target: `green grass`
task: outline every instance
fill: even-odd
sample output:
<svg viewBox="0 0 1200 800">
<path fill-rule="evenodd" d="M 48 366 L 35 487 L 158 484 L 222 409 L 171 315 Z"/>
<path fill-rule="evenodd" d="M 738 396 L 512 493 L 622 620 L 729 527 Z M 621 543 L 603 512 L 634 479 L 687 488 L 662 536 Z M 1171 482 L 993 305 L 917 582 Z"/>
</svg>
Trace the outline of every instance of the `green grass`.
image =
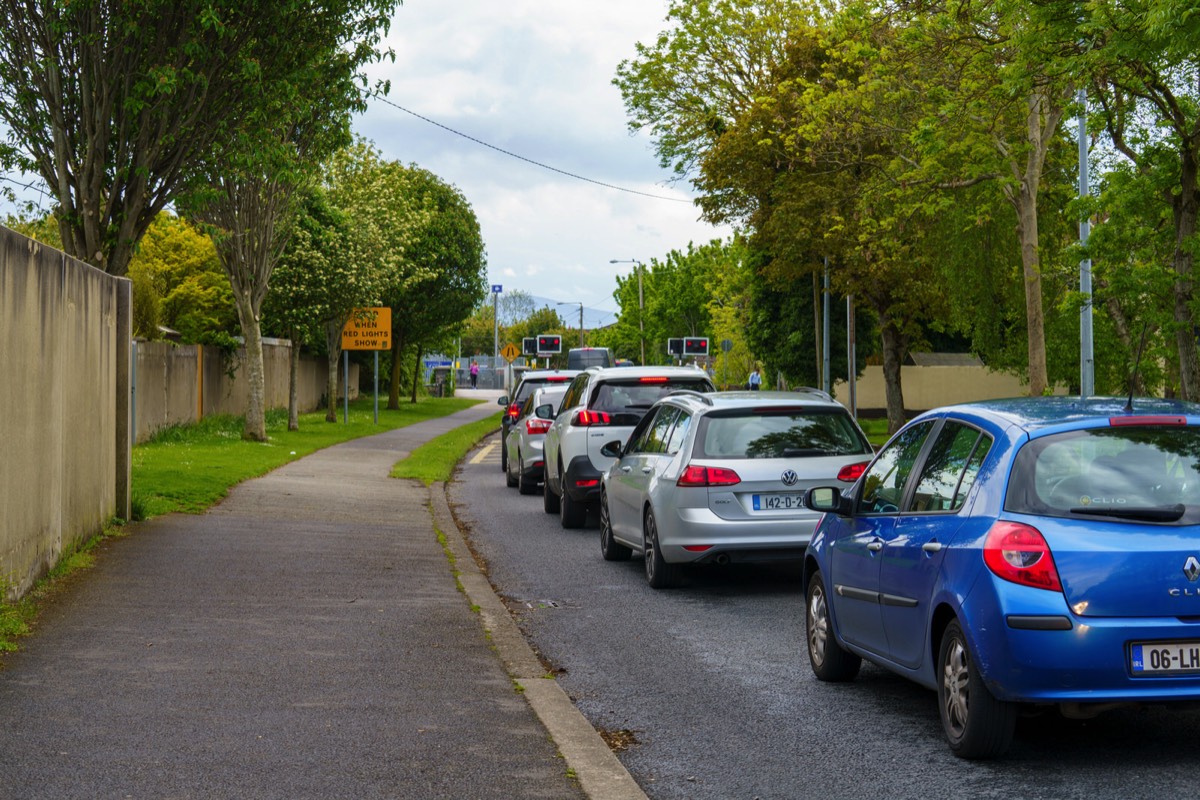
<svg viewBox="0 0 1200 800">
<path fill-rule="evenodd" d="M 877 448 L 883 445 L 888 440 L 887 426 L 887 422 L 886 418 L 860 418 L 858 421 L 864 432 L 865 432 L 870 443 Z"/>
<path fill-rule="evenodd" d="M 391 477 L 418 479 L 427 485 L 439 481 L 445 482 L 449 480 L 455 466 L 472 447 L 487 435 L 499 429 L 502 412 L 498 412 L 494 415 L 455 429 L 432 440 L 414 450 L 408 458 L 398 463 L 391 472 Z"/>
<path fill-rule="evenodd" d="M 224 497 L 232 486 L 331 445 L 443 416 L 477 404 L 476 400 L 461 398 L 426 398 L 413 405 L 403 401 L 399 410 L 380 409 L 378 426 L 374 421 L 374 397 L 361 398 L 350 405 L 349 424 L 342 423 L 343 409 L 339 406 L 337 423 L 326 422 L 324 411 L 300 416 L 298 431 L 288 431 L 286 411 L 276 410 L 267 413 L 267 443 L 247 441 L 241 438 L 243 423 L 240 417 L 225 416 L 208 418 L 195 425 L 179 426 L 161 430 L 149 441 L 134 448 L 132 468 L 132 502 L 135 520 L 172 512 L 200 513 Z M 493 420 L 490 427 L 497 428 L 499 423 Z"/>
</svg>

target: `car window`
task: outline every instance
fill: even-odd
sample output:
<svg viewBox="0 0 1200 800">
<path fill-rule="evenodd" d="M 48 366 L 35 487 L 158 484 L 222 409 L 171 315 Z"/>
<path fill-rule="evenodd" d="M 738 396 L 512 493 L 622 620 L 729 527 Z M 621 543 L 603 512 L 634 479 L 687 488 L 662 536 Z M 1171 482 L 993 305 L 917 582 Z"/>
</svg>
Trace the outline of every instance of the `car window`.
<svg viewBox="0 0 1200 800">
<path fill-rule="evenodd" d="M 1124 425 L 1074 431 L 1033 439 L 1018 452 L 1013 465 L 1005 502 L 1006 510 L 1061 516 L 1103 516 L 1105 512 L 1155 522 L 1189 524 L 1200 522 L 1200 506 L 1195 499 L 1200 480 L 1200 427 L 1177 425 Z"/>
<path fill-rule="evenodd" d="M 585 373 L 576 377 L 570 384 L 558 409 L 560 414 L 579 405 L 590 376 Z"/>
<path fill-rule="evenodd" d="M 566 391 L 565 384 L 554 388 L 544 388 L 535 392 L 531 399 L 531 414 L 538 406 L 550 404 L 556 412 L 559 406 L 559 403 L 564 396 Z"/>
<path fill-rule="evenodd" d="M 839 409 L 791 409 L 768 411 L 744 409 L 734 412 L 708 414 L 698 434 L 696 454 L 701 457 L 748 459 L 871 454 L 870 446 L 846 411 Z"/>
<path fill-rule="evenodd" d="M 974 428 L 956 421 L 948 421 L 942 427 L 930 449 L 916 486 L 909 510 L 920 513 L 931 512 L 954 511 L 961 507 L 978 471 L 980 462 L 991 445 L 991 439 Z"/>
<path fill-rule="evenodd" d="M 906 484 L 920 450 L 933 424 L 932 420 L 909 427 L 903 431 L 879 453 L 876 459 L 860 479 L 862 490 L 858 502 L 859 513 L 897 513 L 902 499 Z"/>
<path fill-rule="evenodd" d="M 666 450 L 667 454 L 674 455 L 679 452 L 685 438 L 692 422 L 692 415 L 684 410 L 680 409 L 680 413 L 669 435 Z"/>
<path fill-rule="evenodd" d="M 712 391 L 712 385 L 706 380 L 685 379 L 653 380 L 609 380 L 597 385 L 588 408 L 609 413 L 612 425 L 634 425 L 658 399 L 674 390 L 685 389 L 702 392 Z"/>
<path fill-rule="evenodd" d="M 679 410 L 676 406 L 664 405 L 659 410 L 655 419 L 648 429 L 645 445 L 643 451 L 649 453 L 662 453 L 666 451 L 668 436 L 671 428 L 678 417 Z"/>
<path fill-rule="evenodd" d="M 636 453 L 645 451 L 658 411 L 656 410 L 639 421 L 630 436 L 629 443 L 625 450 L 626 453 Z"/>
</svg>

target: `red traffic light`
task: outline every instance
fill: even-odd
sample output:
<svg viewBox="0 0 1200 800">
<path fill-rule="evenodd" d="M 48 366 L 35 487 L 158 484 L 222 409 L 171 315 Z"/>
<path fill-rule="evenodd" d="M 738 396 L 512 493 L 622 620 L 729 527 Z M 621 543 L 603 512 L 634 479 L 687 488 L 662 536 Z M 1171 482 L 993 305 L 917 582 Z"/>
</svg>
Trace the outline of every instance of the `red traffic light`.
<svg viewBox="0 0 1200 800">
<path fill-rule="evenodd" d="M 691 337 L 683 339 L 683 349 L 684 355 L 691 355 L 704 356 L 708 355 L 709 349 L 708 350 L 709 341 L 707 337 Z"/>
</svg>

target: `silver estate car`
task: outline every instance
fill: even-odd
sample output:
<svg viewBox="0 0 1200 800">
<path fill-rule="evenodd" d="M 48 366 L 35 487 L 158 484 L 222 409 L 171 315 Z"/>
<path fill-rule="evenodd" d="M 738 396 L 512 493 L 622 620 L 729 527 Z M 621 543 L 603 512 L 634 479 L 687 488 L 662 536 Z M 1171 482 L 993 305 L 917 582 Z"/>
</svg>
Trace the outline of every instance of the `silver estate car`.
<svg viewBox="0 0 1200 800">
<path fill-rule="evenodd" d="M 646 578 L 653 588 L 665 588 L 678 583 L 687 564 L 801 559 L 820 515 L 802 506 L 801 499 L 807 487 L 835 485 L 848 489 L 865 469 L 874 451 L 848 411 L 822 391 L 807 389 L 794 392 L 676 392 L 656 402 L 625 442 L 609 441 L 602 452 L 615 459 L 603 475 L 600 505 L 600 538 L 603 557 L 610 561 L 627 560 L 635 550 L 644 555 Z"/>
<path fill-rule="evenodd" d="M 507 452 L 506 465 L 506 482 L 509 487 L 517 487 L 521 494 L 535 494 L 544 478 L 543 441 L 567 388 L 565 383 L 545 385 L 535 389 L 527 398 L 516 419 L 509 427 L 504 446 Z"/>
</svg>

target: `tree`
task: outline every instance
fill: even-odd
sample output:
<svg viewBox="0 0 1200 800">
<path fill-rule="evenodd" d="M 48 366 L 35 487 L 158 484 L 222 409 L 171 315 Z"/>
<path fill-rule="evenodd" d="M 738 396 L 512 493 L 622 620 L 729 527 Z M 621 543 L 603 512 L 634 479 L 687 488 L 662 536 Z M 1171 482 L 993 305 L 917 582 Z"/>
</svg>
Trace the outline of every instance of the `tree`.
<svg viewBox="0 0 1200 800">
<path fill-rule="evenodd" d="M 225 0 L 150 0 L 121 4 L 111 0 L 2 0 L 0 18 L 5 34 L 0 43 L 0 116 L 9 131 L 0 160 L 38 174 L 54 195 L 64 251 L 115 275 L 126 275 L 129 259 L 147 227 L 175 196 L 194 165 L 221 155 L 237 142 L 234 132 L 269 121 L 270 113 L 289 100 L 304 100 L 312 53 L 338 47 L 342 65 L 353 74 L 365 60 L 376 57 L 375 46 L 395 4 L 390 0 L 340 0 L 318 6 L 294 0 L 264 4 Z"/>
<path fill-rule="evenodd" d="M 419 362 L 423 346 L 445 340 L 462 325 L 483 297 L 487 286 L 485 250 L 478 222 L 470 205 L 459 191 L 425 170 L 409 165 L 408 190 L 411 202 L 423 209 L 422 222 L 413 232 L 405 258 L 423 268 L 410 279 L 394 285 L 395 293 L 385 293 L 384 302 L 393 308 L 392 380 L 389 395 L 389 408 L 398 408 L 400 361 L 407 347 L 412 347 L 418 362 L 413 371 L 411 402 L 417 402 L 417 383 L 420 373 Z"/>
<path fill-rule="evenodd" d="M 289 429 L 298 429 L 298 410 L 296 400 L 296 371 L 302 345 L 312 345 L 328 352 L 325 332 L 334 328 L 339 331 L 353 309 L 375 305 L 377 301 L 373 277 L 367 266 L 355 259 L 355 229 L 349 217 L 330 203 L 328 194 L 322 187 L 314 186 L 306 190 L 285 249 L 272 275 L 272 288 L 264 304 L 264 326 L 291 339 L 293 344 L 289 404 Z M 327 360 L 326 421 L 336 421 L 338 352 L 335 348 Z"/>
<path fill-rule="evenodd" d="M 1079 59 L 1092 81 L 1089 94 L 1101 107 L 1102 121 L 1114 147 L 1132 163 L 1139 174 L 1148 178 L 1165 170 L 1172 179 L 1169 185 L 1155 181 L 1171 210 L 1174 239 L 1170 263 L 1173 274 L 1171 332 L 1177 357 L 1180 395 L 1187 400 L 1200 400 L 1200 355 L 1196 340 L 1195 251 L 1200 195 L 1200 81 L 1195 55 L 1200 36 L 1195 15 L 1187 4 L 1170 4 L 1149 0 L 1100 0 L 1087 4 L 1079 36 L 1089 44 Z"/>
<path fill-rule="evenodd" d="M 159 338 L 157 328 L 159 324 L 177 331 L 184 342 L 231 346 L 237 331 L 237 319 L 230 288 L 211 239 L 185 220 L 167 212 L 162 212 L 149 227 L 130 262 L 128 274 L 133 283 L 135 334 L 150 339 Z"/>
</svg>

